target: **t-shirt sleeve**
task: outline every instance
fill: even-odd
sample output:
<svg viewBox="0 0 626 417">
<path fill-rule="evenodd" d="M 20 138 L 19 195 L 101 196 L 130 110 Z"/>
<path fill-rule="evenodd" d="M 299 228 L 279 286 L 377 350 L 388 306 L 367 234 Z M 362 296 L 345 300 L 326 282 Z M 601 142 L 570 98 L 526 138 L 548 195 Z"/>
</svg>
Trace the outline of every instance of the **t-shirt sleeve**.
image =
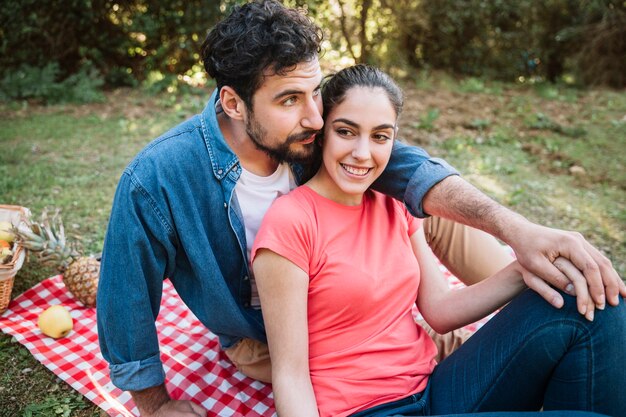
<svg viewBox="0 0 626 417">
<path fill-rule="evenodd" d="M 276 200 L 265 215 L 251 251 L 251 262 L 253 262 L 259 249 L 268 249 L 291 261 L 308 274 L 312 250 L 311 245 L 311 225 L 307 211 L 292 195 L 286 195 Z"/>
<path fill-rule="evenodd" d="M 401 212 L 403 213 L 407 220 L 409 236 L 412 236 L 415 232 L 421 228 L 423 223 L 424 219 L 413 217 L 415 216 L 411 215 L 406 206 L 406 205 L 396 201 L 400 207 Z"/>
</svg>

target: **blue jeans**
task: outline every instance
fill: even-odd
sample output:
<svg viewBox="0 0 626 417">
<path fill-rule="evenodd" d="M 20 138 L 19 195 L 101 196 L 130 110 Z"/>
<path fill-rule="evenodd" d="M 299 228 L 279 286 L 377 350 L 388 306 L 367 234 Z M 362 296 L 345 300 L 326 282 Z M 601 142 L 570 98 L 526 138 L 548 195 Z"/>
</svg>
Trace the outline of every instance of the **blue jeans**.
<svg viewBox="0 0 626 417">
<path fill-rule="evenodd" d="M 604 311 L 596 311 L 594 322 L 589 322 L 577 312 L 575 298 L 564 294 L 565 304 L 561 309 L 553 308 L 533 291 L 527 290 L 513 300 L 455 352 L 436 366 L 425 391 L 396 402 L 385 404 L 354 414 L 353 417 L 410 416 L 447 416 L 475 414 L 481 416 L 535 416 L 534 410 L 582 410 L 578 414 L 571 411 L 556 411 L 541 413 L 536 416 L 589 416 L 598 414 L 583 411 L 590 411 L 616 417 L 626 417 L 626 341 L 626 306 L 623 299 L 617 307 L 607 306 Z"/>
</svg>

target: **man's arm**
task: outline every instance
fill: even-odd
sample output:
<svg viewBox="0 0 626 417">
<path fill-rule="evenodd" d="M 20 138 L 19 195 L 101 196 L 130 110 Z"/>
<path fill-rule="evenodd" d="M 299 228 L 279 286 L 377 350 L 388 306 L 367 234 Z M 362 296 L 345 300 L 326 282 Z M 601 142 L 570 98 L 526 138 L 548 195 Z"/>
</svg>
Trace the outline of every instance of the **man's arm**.
<svg viewBox="0 0 626 417">
<path fill-rule="evenodd" d="M 603 309 L 607 300 L 611 305 L 618 305 L 619 296 L 626 297 L 626 286 L 612 266 L 610 261 L 578 233 L 549 228 L 532 223 L 522 216 L 498 204 L 473 186 L 458 176 L 448 176 L 431 188 L 424 198 L 422 204 L 426 213 L 443 217 L 483 230 L 502 240 L 513 248 L 521 265 L 533 275 L 526 278 L 527 284 L 557 308 L 563 304 L 562 296 L 548 284 L 570 293 L 574 292 L 572 282 L 552 263 L 560 256 L 570 260 L 583 274 L 588 284 L 589 293 L 596 307 Z M 588 296 L 579 289 L 577 295 L 585 300 Z"/>
<path fill-rule="evenodd" d="M 166 265 L 173 265 L 175 253 L 168 230 L 163 225 L 162 218 L 155 213 L 154 205 L 148 192 L 132 179 L 127 171 L 121 178 L 116 192 L 104 246 L 97 300 L 97 315 L 99 342 L 103 356 L 109 362 L 112 383 L 121 389 L 130 391 L 142 417 L 176 417 L 207 416 L 200 406 L 186 401 L 175 401 L 171 399 L 164 385 L 164 374 L 160 356 L 156 328 L 154 323 L 160 307 L 163 280 L 166 274 Z"/>
<path fill-rule="evenodd" d="M 606 299 L 615 306 L 620 294 L 626 297 L 626 287 L 617 274 L 609 260 L 577 233 L 548 228 L 532 223 L 520 215 L 502 206 L 459 177 L 457 171 L 441 159 L 430 157 L 423 149 L 396 141 L 389 164 L 379 179 L 373 184 L 373 188 L 404 202 L 411 213 L 420 218 L 435 215 L 453 220 L 485 231 L 499 238 L 513 248 L 521 265 L 529 271 L 525 279 L 528 285 L 557 307 L 563 304 L 562 296 L 549 285 L 557 287 L 567 292 L 573 292 L 573 284 L 551 264 L 558 256 L 567 258 L 582 271 L 588 283 L 594 303 L 602 309 Z M 589 299 L 589 295 L 578 294 L 576 296 Z"/>
</svg>

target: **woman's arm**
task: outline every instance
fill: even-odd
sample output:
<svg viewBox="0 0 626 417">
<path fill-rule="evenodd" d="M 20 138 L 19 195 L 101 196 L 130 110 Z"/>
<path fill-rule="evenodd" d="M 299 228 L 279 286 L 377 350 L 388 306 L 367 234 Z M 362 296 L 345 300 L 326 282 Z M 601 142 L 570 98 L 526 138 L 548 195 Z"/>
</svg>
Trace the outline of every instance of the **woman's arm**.
<svg viewBox="0 0 626 417">
<path fill-rule="evenodd" d="M 517 262 L 513 262 L 503 269 L 490 277 L 474 285 L 458 289 L 450 289 L 433 256 L 424 237 L 422 228 L 411 236 L 412 247 L 420 265 L 421 278 L 417 301 L 417 305 L 426 322 L 437 332 L 442 334 L 476 321 L 491 313 L 505 304 L 526 288 L 521 272 L 522 268 Z"/>
<path fill-rule="evenodd" d="M 280 417 L 298 417 L 319 416 L 309 373 L 308 356 L 308 335 L 307 302 L 309 279 L 308 274 L 289 260 L 268 249 L 259 249 L 253 263 L 253 269 L 259 293 L 266 330 L 272 366 L 272 383 L 276 409 Z"/>
<path fill-rule="evenodd" d="M 417 304 L 424 318 L 434 330 L 441 334 L 474 322 L 486 316 L 501 307 L 526 288 L 531 288 L 529 281 L 533 275 L 526 270 L 516 261 L 484 280 L 471 286 L 453 290 L 449 288 L 424 237 L 422 228 L 411 236 L 412 247 L 420 265 L 421 279 L 418 295 Z M 555 258 L 554 264 L 574 286 L 574 292 L 581 295 L 588 286 L 587 279 L 570 260 L 562 257 Z M 594 307 L 593 300 L 576 295 L 578 310 L 591 322 L 594 318 Z"/>
</svg>

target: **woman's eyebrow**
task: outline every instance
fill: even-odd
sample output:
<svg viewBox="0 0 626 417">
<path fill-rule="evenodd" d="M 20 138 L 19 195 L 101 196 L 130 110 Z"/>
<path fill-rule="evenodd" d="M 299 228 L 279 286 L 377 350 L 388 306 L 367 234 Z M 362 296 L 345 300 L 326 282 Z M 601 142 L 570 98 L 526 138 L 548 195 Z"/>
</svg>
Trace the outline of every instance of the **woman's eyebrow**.
<svg viewBox="0 0 626 417">
<path fill-rule="evenodd" d="M 333 125 L 335 123 L 343 123 L 356 128 L 361 126 L 355 122 L 351 120 L 343 118 L 337 118 L 332 121 Z M 391 124 L 382 124 L 380 125 L 376 126 L 372 129 L 374 130 L 393 129 L 395 129 L 395 125 Z"/>
<path fill-rule="evenodd" d="M 332 121 L 333 125 L 335 123 L 342 123 L 355 127 L 359 127 L 359 125 L 355 122 L 351 120 L 343 118 L 337 118 Z"/>
<path fill-rule="evenodd" d="M 395 125 L 389 124 L 382 124 L 377 126 L 372 130 L 378 130 L 391 129 L 395 129 Z"/>
</svg>

